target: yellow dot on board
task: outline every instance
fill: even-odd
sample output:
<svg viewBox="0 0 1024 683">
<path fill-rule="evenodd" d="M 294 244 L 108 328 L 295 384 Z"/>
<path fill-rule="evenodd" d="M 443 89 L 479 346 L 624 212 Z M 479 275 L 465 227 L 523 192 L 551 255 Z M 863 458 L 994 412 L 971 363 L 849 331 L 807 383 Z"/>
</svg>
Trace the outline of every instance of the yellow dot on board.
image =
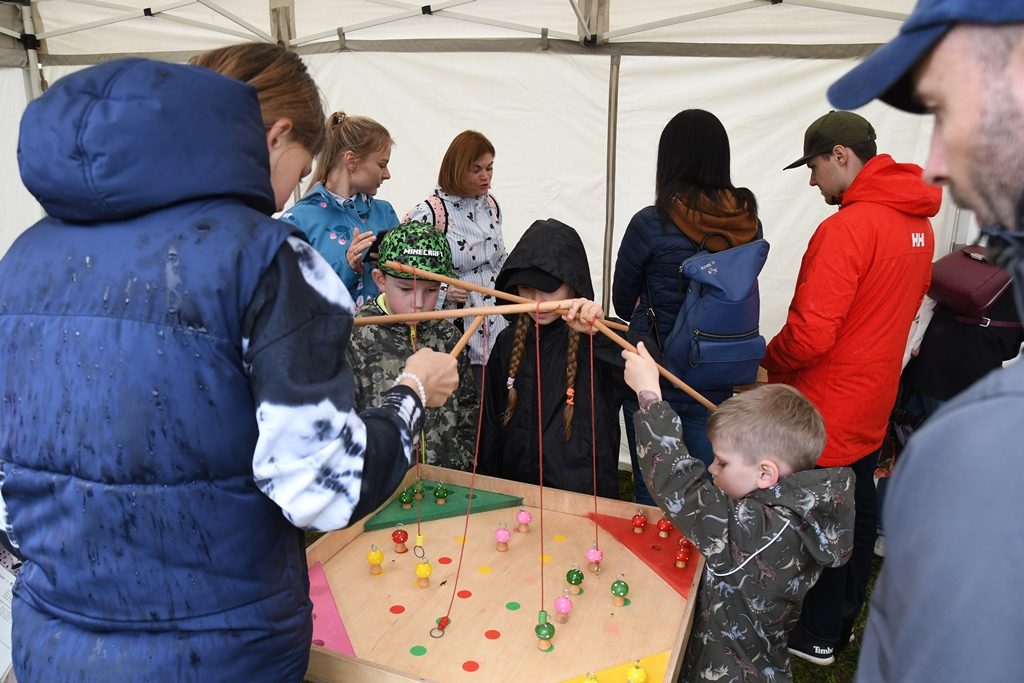
<svg viewBox="0 0 1024 683">
<path fill-rule="evenodd" d="M 549 555 L 543 555 L 540 558 L 543 562 L 548 563 L 546 562 L 551 562 L 553 558 Z"/>
<path fill-rule="evenodd" d="M 455 539 L 456 543 L 463 544 L 465 543 L 465 537 L 461 536 L 457 536 Z"/>
<path fill-rule="evenodd" d="M 491 569 L 491 568 L 486 566 L 482 566 L 477 569 L 478 573 L 483 574 L 490 574 L 492 570 Z"/>
<path fill-rule="evenodd" d="M 558 534 L 553 537 L 554 542 L 563 542 L 567 539 L 564 535 Z"/>
</svg>

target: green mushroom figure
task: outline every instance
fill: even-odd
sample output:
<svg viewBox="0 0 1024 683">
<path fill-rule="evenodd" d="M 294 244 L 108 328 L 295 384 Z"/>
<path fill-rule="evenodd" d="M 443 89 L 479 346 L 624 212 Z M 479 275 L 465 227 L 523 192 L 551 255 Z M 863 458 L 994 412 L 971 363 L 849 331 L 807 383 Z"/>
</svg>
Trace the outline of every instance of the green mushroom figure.
<svg viewBox="0 0 1024 683">
<path fill-rule="evenodd" d="M 613 595 L 613 606 L 620 607 L 625 605 L 626 596 L 629 591 L 628 585 L 625 581 L 621 580 L 624 574 L 619 574 L 611 586 L 611 591 Z"/>
<path fill-rule="evenodd" d="M 411 509 L 415 499 L 414 493 L 406 487 L 399 495 L 398 499 L 402 509 Z"/>
<path fill-rule="evenodd" d="M 544 652 L 550 652 L 553 648 L 551 641 L 555 632 L 555 626 L 547 621 L 547 612 L 543 610 L 539 612 L 538 623 L 535 628 L 535 632 L 538 638 L 538 649 Z"/>
<path fill-rule="evenodd" d="M 442 505 L 446 504 L 446 498 L 450 495 L 451 491 L 444 486 L 443 482 L 439 481 L 434 490 L 434 495 L 436 504 Z"/>
<path fill-rule="evenodd" d="M 581 586 L 584 578 L 584 575 L 578 564 L 574 563 L 566 575 L 566 580 L 570 590 L 573 595 L 580 595 L 583 590 Z"/>
</svg>

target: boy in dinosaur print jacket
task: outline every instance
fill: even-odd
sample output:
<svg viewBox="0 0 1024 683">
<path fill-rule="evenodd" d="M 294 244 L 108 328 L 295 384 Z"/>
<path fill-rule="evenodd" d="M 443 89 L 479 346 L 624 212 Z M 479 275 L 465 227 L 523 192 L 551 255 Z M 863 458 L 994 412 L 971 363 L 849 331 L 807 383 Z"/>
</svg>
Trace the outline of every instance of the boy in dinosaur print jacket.
<svg viewBox="0 0 1024 683">
<path fill-rule="evenodd" d="M 848 560 L 853 544 L 853 472 L 847 468 L 813 468 L 825 444 L 825 427 L 819 412 L 799 391 L 783 384 L 767 385 L 740 394 L 722 403 L 709 420 L 708 433 L 716 458 L 708 470 L 714 482 L 706 480 L 704 463 L 689 456 L 682 445 L 680 419 L 660 396 L 657 366 L 641 343 L 638 354 L 624 351 L 626 381 L 638 394 L 640 409 L 635 415 L 639 463 L 650 492 L 674 525 L 693 542 L 707 562 L 698 593 L 695 621 L 687 647 L 680 680 L 686 683 L 720 680 L 792 682 L 787 636 L 797 621 L 804 596 L 826 566 L 840 566 Z"/>
</svg>

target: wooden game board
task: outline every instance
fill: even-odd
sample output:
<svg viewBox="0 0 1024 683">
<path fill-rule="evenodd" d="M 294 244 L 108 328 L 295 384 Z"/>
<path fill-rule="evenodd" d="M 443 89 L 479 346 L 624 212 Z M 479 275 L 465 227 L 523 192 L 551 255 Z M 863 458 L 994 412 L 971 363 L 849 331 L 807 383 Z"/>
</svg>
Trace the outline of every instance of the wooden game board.
<svg viewBox="0 0 1024 683">
<path fill-rule="evenodd" d="M 584 680 L 588 672 L 595 672 L 603 683 L 626 680 L 623 666 L 641 659 L 652 681 L 676 679 L 692 621 L 696 582 L 692 582 L 686 598 L 604 528 L 597 532 L 604 558 L 599 576 L 588 571 L 585 553 L 595 540 L 594 498 L 550 489 L 543 490 L 545 606 L 556 631 L 551 652 L 540 652 L 534 630 L 541 605 L 540 490 L 535 486 L 478 476 L 475 488 L 520 497 L 533 516 L 528 534 L 516 532 L 515 507 L 471 514 L 466 532 L 465 516 L 423 522 L 424 554 L 434 568 L 428 589 L 417 587 L 414 566 L 420 561 L 412 551 L 396 555 L 390 529 L 365 532 L 362 524 L 325 535 L 306 552 L 310 565 L 321 563 L 356 657 L 313 645 L 307 679 L 332 683 L 427 681 L 490 683 L 494 681 L 528 681 L 536 683 Z M 644 534 L 655 548 L 659 540 L 652 523 L 661 517 L 658 509 L 610 499 L 598 499 L 598 516 L 629 520 L 640 506 L 651 523 Z M 575 562 L 584 570 L 583 595 L 572 596 L 573 608 L 567 624 L 556 623 L 553 602 L 566 589 L 565 574 Z M 469 474 L 428 466 L 420 468 L 423 479 L 469 487 Z M 620 572 L 630 588 L 626 607 L 613 607 L 610 586 Z M 382 575 L 371 576 L 366 558 L 372 543 L 385 552 Z M 513 531 L 508 552 L 497 552 L 493 533 L 502 521 Z M 430 635 L 438 620 L 450 612 L 451 621 L 439 639 Z M 464 533 L 466 540 L 456 594 L 452 596 Z M 694 552 L 691 572 L 699 576 L 703 560 Z M 408 524 L 410 550 L 414 545 L 416 526 Z M 402 486 L 410 485 L 416 477 L 412 469 Z"/>
</svg>

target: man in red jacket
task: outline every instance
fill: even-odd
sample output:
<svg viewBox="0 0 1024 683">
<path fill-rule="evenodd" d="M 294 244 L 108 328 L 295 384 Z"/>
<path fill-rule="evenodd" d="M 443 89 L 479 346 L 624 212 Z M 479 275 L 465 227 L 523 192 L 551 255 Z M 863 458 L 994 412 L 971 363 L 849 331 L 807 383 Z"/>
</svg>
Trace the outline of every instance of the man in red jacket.
<svg viewBox="0 0 1024 683">
<path fill-rule="evenodd" d="M 801 390 L 824 415 L 828 442 L 817 464 L 822 467 L 848 466 L 856 472 L 854 551 L 847 565 L 826 571 L 806 597 L 799 623 L 790 635 L 790 653 L 818 664 L 832 664 L 836 649 L 848 643 L 854 622 L 864 603 L 871 568 L 877 517 L 873 475 L 889 414 L 895 400 L 909 328 L 929 285 L 934 238 L 929 218 L 939 211 L 942 190 L 924 183 L 920 166 L 896 163 L 889 155 L 877 154 L 874 128 L 862 117 L 851 112 L 833 111 L 816 120 L 806 131 L 803 156 L 787 168 L 805 165 L 811 170 L 810 185 L 819 189 L 828 204 L 840 206 L 838 212 L 820 224 L 811 239 L 801 265 L 786 324 L 769 344 L 762 363 L 770 382 L 787 383 Z"/>
</svg>

